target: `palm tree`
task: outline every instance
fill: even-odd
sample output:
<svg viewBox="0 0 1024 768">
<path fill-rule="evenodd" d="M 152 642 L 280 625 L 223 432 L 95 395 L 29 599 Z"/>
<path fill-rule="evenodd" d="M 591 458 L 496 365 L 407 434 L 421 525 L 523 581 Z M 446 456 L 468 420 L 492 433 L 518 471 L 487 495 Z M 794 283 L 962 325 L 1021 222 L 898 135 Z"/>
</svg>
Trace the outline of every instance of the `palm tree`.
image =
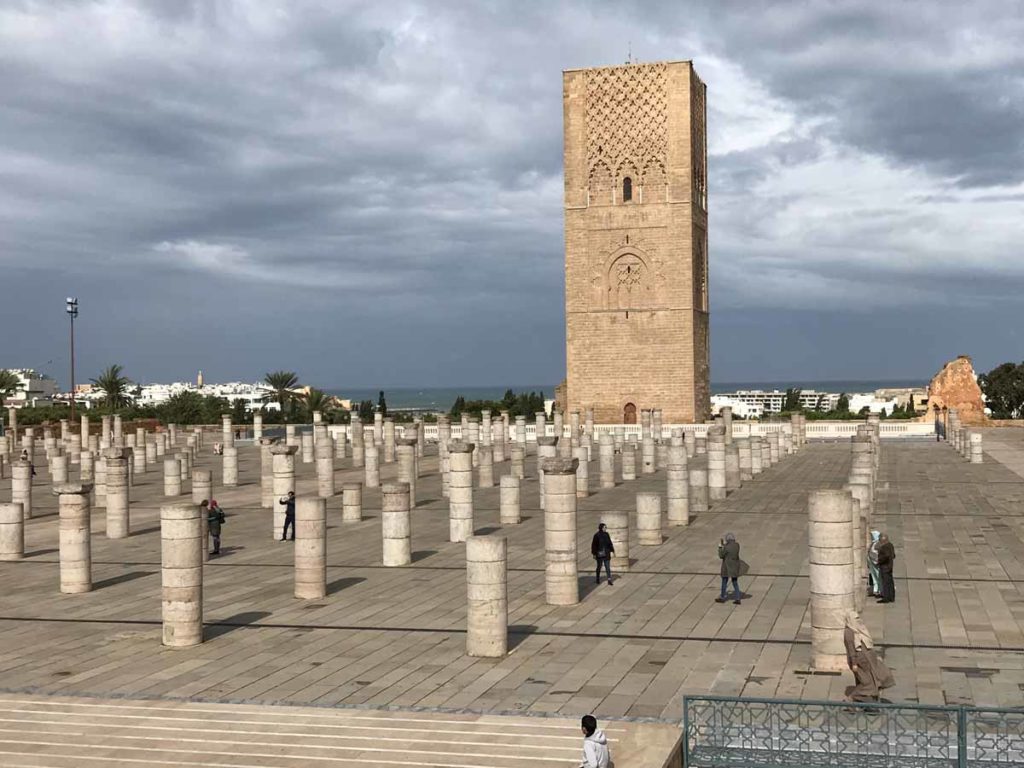
<svg viewBox="0 0 1024 768">
<path fill-rule="evenodd" d="M 312 415 L 314 411 L 324 411 L 334 407 L 334 397 L 319 389 L 311 387 L 303 397 L 303 401 L 307 412 L 308 421 L 312 421 Z"/>
<path fill-rule="evenodd" d="M 0 369 L 0 403 L 1 405 L 7 398 L 13 396 L 22 386 L 21 378 L 8 369 Z"/>
<path fill-rule="evenodd" d="M 281 370 L 265 374 L 265 383 L 274 390 L 282 415 L 284 414 L 286 401 L 292 399 L 292 395 L 291 390 L 297 387 L 299 381 L 296 373 L 288 371 Z"/>
<path fill-rule="evenodd" d="M 92 383 L 104 393 L 103 401 L 109 412 L 113 412 L 120 408 L 130 405 L 132 401 L 127 391 L 131 383 L 128 378 L 121 375 L 123 368 L 119 365 L 111 365 L 96 378 L 91 379 Z"/>
</svg>

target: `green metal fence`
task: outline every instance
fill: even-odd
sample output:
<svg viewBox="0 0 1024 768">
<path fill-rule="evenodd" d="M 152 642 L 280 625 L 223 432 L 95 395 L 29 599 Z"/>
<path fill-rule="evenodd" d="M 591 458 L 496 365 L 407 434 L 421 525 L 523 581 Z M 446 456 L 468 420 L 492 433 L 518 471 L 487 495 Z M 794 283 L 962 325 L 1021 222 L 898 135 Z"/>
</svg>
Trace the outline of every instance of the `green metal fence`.
<svg viewBox="0 0 1024 768">
<path fill-rule="evenodd" d="M 1001 768 L 1005 766 L 1024 766 L 1024 709 L 985 709 L 961 706 L 935 706 L 911 704 L 855 704 L 841 702 L 703 696 L 683 698 L 684 766 L 693 768 Z"/>
</svg>

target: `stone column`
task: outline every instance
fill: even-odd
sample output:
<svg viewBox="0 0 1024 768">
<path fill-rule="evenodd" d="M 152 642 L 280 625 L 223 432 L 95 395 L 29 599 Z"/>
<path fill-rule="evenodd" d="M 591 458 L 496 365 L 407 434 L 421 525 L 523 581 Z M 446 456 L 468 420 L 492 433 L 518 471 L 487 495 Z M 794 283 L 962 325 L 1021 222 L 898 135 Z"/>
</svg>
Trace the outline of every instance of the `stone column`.
<svg viewBox="0 0 1024 768">
<path fill-rule="evenodd" d="M 393 463 L 396 459 L 396 442 L 395 424 L 392 419 L 388 418 L 383 421 L 383 459 L 384 463 Z"/>
<path fill-rule="evenodd" d="M 378 447 L 383 445 L 384 439 L 383 433 L 384 433 L 383 425 L 384 419 L 384 415 L 379 411 L 374 413 L 374 422 L 373 426 L 374 442 Z"/>
<path fill-rule="evenodd" d="M 527 452 L 526 446 L 527 444 L 526 435 L 526 416 L 516 416 L 515 419 L 516 443 L 522 448 L 524 457 Z"/>
<path fill-rule="evenodd" d="M 733 442 L 732 418 L 732 410 L 730 406 L 723 406 L 720 411 L 722 425 L 724 432 L 724 439 L 727 446 Z"/>
<path fill-rule="evenodd" d="M 656 470 L 655 458 L 656 458 L 654 438 L 650 436 L 643 438 L 641 446 L 642 458 L 642 474 L 654 474 Z"/>
<path fill-rule="evenodd" d="M 161 507 L 162 587 L 162 643 L 169 647 L 189 647 L 203 643 L 203 552 L 205 548 L 202 538 L 202 516 L 199 507 L 193 504 L 181 503 Z"/>
<path fill-rule="evenodd" d="M 637 476 L 636 469 L 636 447 L 634 443 L 627 441 L 622 444 L 621 449 L 621 474 L 623 482 L 628 481 L 636 480 Z"/>
<path fill-rule="evenodd" d="M 768 470 L 772 465 L 770 446 L 770 441 L 768 437 L 763 437 L 761 441 L 761 462 L 762 470 Z"/>
<path fill-rule="evenodd" d="M 511 446 L 511 462 L 510 474 L 518 479 L 525 479 L 525 449 L 521 444 L 517 443 Z"/>
<path fill-rule="evenodd" d="M 273 508 L 273 539 L 279 539 L 282 535 L 286 516 L 285 506 L 279 503 L 290 492 L 295 491 L 295 455 L 297 451 L 297 447 L 284 444 L 276 443 L 269 448 L 272 456 L 273 486 L 274 503 Z"/>
<path fill-rule="evenodd" d="M 222 414 L 222 433 L 221 442 L 223 447 L 234 446 L 234 435 L 232 423 L 232 416 L 229 414 Z"/>
<path fill-rule="evenodd" d="M 178 438 L 177 429 L 177 425 L 174 423 L 169 423 L 167 427 L 170 443 L 170 447 L 173 448 L 177 443 Z M 102 428 L 104 438 L 109 435 L 109 422 L 107 421 L 107 417 L 103 417 Z"/>
<path fill-rule="evenodd" d="M 167 447 L 168 437 L 166 433 L 159 433 L 155 435 L 155 454 L 154 463 L 160 459 L 162 459 L 166 453 Z"/>
<path fill-rule="evenodd" d="M 625 511 L 606 511 L 601 513 L 600 521 L 604 523 L 611 538 L 614 551 L 611 560 L 612 569 L 614 574 L 629 572 L 630 568 L 629 546 L 630 542 L 629 531 L 629 513 Z"/>
<path fill-rule="evenodd" d="M 505 440 L 502 438 L 504 429 L 502 420 L 496 420 L 492 426 L 491 441 L 493 457 L 493 461 L 496 465 L 505 461 Z"/>
<path fill-rule="evenodd" d="M 362 519 L 362 484 L 359 482 L 345 482 L 342 486 L 342 523 L 360 522 Z"/>
<path fill-rule="evenodd" d="M 296 448 L 300 447 L 300 444 L 295 425 L 291 424 L 287 424 L 285 427 L 285 444 Z"/>
<path fill-rule="evenodd" d="M 470 536 L 466 542 L 467 592 L 467 625 L 466 654 L 473 657 L 498 658 L 504 657 L 507 652 L 508 603 L 507 596 L 507 541 L 505 537 L 487 536 Z"/>
<path fill-rule="evenodd" d="M 380 486 L 380 477 L 378 455 L 378 449 L 376 444 L 366 443 L 364 451 L 364 483 L 367 488 L 376 488 Z"/>
<path fill-rule="evenodd" d="M 741 474 L 739 460 L 739 448 L 735 441 L 726 445 L 725 460 L 725 470 L 726 488 L 728 493 L 734 492 L 740 488 L 741 484 Z"/>
<path fill-rule="evenodd" d="M 20 503 L 0 503 L 0 561 L 13 561 L 22 559 L 24 555 L 24 514 Z"/>
<path fill-rule="evenodd" d="M 65 453 L 56 453 L 51 457 L 50 466 L 51 484 L 57 484 L 65 483 L 68 481 L 69 465 L 69 456 Z"/>
<path fill-rule="evenodd" d="M 982 434 L 977 432 L 972 432 L 970 435 L 970 463 L 975 464 L 979 464 L 983 463 L 983 457 Z"/>
<path fill-rule="evenodd" d="M 191 496 L 193 504 L 200 505 L 203 501 L 207 501 L 211 500 L 212 494 L 212 471 L 196 469 L 193 473 L 192 482 Z"/>
<path fill-rule="evenodd" d="M 322 498 L 305 496 L 296 498 L 296 506 L 294 560 L 294 596 L 300 599 L 323 599 L 326 595 L 326 500 Z"/>
<path fill-rule="evenodd" d="M 780 461 L 781 457 L 780 449 L 779 434 L 778 432 L 771 432 L 768 436 L 768 441 L 770 460 L 773 466 Z"/>
<path fill-rule="evenodd" d="M 656 443 L 660 443 L 664 438 L 663 431 L 663 413 L 661 408 L 652 409 L 652 436 Z"/>
<path fill-rule="evenodd" d="M 303 432 L 300 436 L 301 460 L 303 464 L 314 463 L 314 440 L 312 432 Z"/>
<path fill-rule="evenodd" d="M 546 503 L 544 511 L 545 536 L 546 586 L 546 602 L 551 605 L 576 605 L 579 601 L 577 558 L 577 506 L 575 474 L 577 466 L 576 459 L 569 460 L 556 457 L 542 459 L 542 471 L 546 487 L 545 491 Z"/>
<path fill-rule="evenodd" d="M 708 438 L 706 434 L 704 435 L 695 435 L 695 455 L 699 456 L 707 454 L 708 446 Z"/>
<path fill-rule="evenodd" d="M 812 668 L 821 671 L 841 671 L 847 668 L 843 636 L 846 612 L 854 608 L 852 575 L 854 571 L 852 546 L 852 498 L 848 492 L 839 490 L 818 490 L 809 495 L 809 525 L 808 529 L 810 572 L 811 642 Z"/>
<path fill-rule="evenodd" d="M 750 436 L 750 443 L 751 476 L 755 476 L 759 474 L 763 471 L 763 441 L 761 436 Z"/>
<path fill-rule="evenodd" d="M 449 490 L 450 542 L 463 542 L 474 533 L 474 525 L 472 461 L 473 444 L 462 441 L 451 441 L 449 445 L 450 475 Z"/>
<path fill-rule="evenodd" d="M 652 421 L 650 409 L 641 409 L 641 444 L 645 438 L 652 437 Z"/>
<path fill-rule="evenodd" d="M 588 453 L 586 448 L 582 447 L 576 447 L 573 452 L 573 458 L 577 459 L 578 465 L 576 475 L 576 491 L 578 499 L 583 499 L 589 497 L 589 476 Z"/>
<path fill-rule="evenodd" d="M 477 454 L 479 458 L 478 473 L 478 486 L 481 488 L 490 488 L 494 486 L 493 457 L 493 446 L 489 445 L 482 445 L 477 448 Z"/>
<path fill-rule="evenodd" d="M 347 458 L 347 440 L 343 427 L 341 431 L 336 433 L 334 437 L 334 442 L 335 458 L 340 460 Z"/>
<path fill-rule="evenodd" d="M 165 457 L 163 464 L 164 470 L 164 496 L 169 497 L 180 496 L 182 492 L 181 471 L 181 467 L 179 459 L 175 456 Z"/>
<path fill-rule="evenodd" d="M 535 412 L 536 438 L 538 439 L 547 436 L 546 421 L 546 412 Z"/>
<path fill-rule="evenodd" d="M 410 509 L 415 509 L 417 501 L 417 488 L 416 453 L 417 439 L 413 437 L 403 437 L 397 440 L 397 444 L 394 448 L 397 461 L 397 478 L 399 483 L 406 483 L 409 487 L 410 498 L 409 503 Z"/>
<path fill-rule="evenodd" d="M 145 457 L 145 466 L 143 467 L 143 471 L 148 471 L 148 467 L 155 464 L 157 460 L 157 444 L 155 440 L 151 441 L 145 441 L 142 452 Z"/>
<path fill-rule="evenodd" d="M 270 450 L 273 445 L 277 443 L 277 439 L 260 437 L 258 441 L 260 453 L 260 474 L 261 493 L 260 504 L 262 508 L 273 508 L 276 502 L 273 490 L 273 458 Z"/>
<path fill-rule="evenodd" d="M 94 495 L 97 506 L 101 505 L 105 506 L 106 500 L 106 461 L 101 451 L 94 460 Z"/>
<path fill-rule="evenodd" d="M 323 499 L 332 498 L 335 494 L 335 486 L 333 441 L 327 438 L 317 440 L 315 448 L 317 483 L 317 492 L 319 497 Z"/>
<path fill-rule="evenodd" d="M 800 414 L 796 413 L 790 414 L 790 424 L 792 435 L 793 451 L 796 452 L 799 448 L 801 444 L 800 435 Z"/>
<path fill-rule="evenodd" d="M 669 526 L 686 526 L 689 522 L 689 489 L 688 468 L 685 448 L 682 438 L 672 437 L 668 449 L 669 453 L 667 467 L 667 517 Z"/>
<path fill-rule="evenodd" d="M 867 550 L 865 542 L 866 536 L 866 503 L 862 505 L 861 499 L 865 490 L 864 486 L 859 484 L 855 486 L 848 483 L 843 488 L 852 498 L 851 517 L 852 521 L 851 530 L 851 542 L 853 569 L 851 576 L 853 586 L 852 593 L 854 608 L 858 613 L 862 612 L 865 604 L 865 587 Z"/>
<path fill-rule="evenodd" d="M 712 503 L 727 498 L 725 455 L 725 437 L 724 432 L 720 427 L 716 426 L 708 430 L 708 444 L 707 449 L 709 498 Z"/>
<path fill-rule="evenodd" d="M 520 479 L 512 475 L 505 475 L 500 478 L 500 502 L 499 506 L 500 524 L 505 525 L 515 525 L 521 523 L 520 491 Z"/>
<path fill-rule="evenodd" d="M 781 428 L 780 447 L 780 455 L 789 455 L 794 453 L 793 439 L 791 424 L 783 423 Z"/>
<path fill-rule="evenodd" d="M 733 443 L 736 447 L 738 454 L 738 461 L 741 484 L 753 479 L 752 462 L 751 438 L 747 437 L 734 437 Z"/>
<path fill-rule="evenodd" d="M 128 462 L 125 456 L 126 448 L 112 447 L 105 450 L 106 468 L 106 538 L 115 539 L 124 538 L 130 535 L 130 527 L 128 469 Z"/>
<path fill-rule="evenodd" d="M 686 430 L 683 435 L 684 439 L 684 444 L 688 459 L 693 458 L 696 454 L 696 433 L 690 430 Z"/>
<path fill-rule="evenodd" d="M 601 489 L 615 488 L 615 466 L 614 443 L 613 436 L 607 432 L 601 432 L 598 438 L 599 478 Z"/>
<path fill-rule="evenodd" d="M 658 546 L 662 544 L 661 500 L 658 493 L 638 493 L 636 499 L 636 517 L 637 539 L 638 543 L 643 546 Z"/>
<path fill-rule="evenodd" d="M 222 482 L 225 487 L 234 487 L 238 485 L 238 448 L 232 445 L 224 448 L 222 456 L 222 471 L 223 475 Z"/>
<path fill-rule="evenodd" d="M 116 413 L 113 417 L 112 442 L 112 447 L 125 447 L 122 417 Z"/>
<path fill-rule="evenodd" d="M 88 483 L 62 483 L 53 485 L 53 493 L 58 497 L 59 531 L 60 591 L 66 594 L 77 594 L 91 591 L 91 518 L 90 495 L 93 487 Z"/>
<path fill-rule="evenodd" d="M 12 476 L 11 501 L 20 505 L 26 520 L 32 518 L 32 466 L 30 460 L 18 459 L 12 462 Z"/>
<path fill-rule="evenodd" d="M 552 458 L 557 456 L 557 437 L 537 437 L 537 464 L 539 495 L 539 509 L 545 510 L 545 479 L 543 469 L 545 459 Z"/>
<path fill-rule="evenodd" d="M 709 511 L 710 502 L 707 467 L 702 463 L 688 464 L 689 506 L 689 512 L 699 514 Z"/>
<path fill-rule="evenodd" d="M 409 489 L 407 483 L 385 483 L 382 490 L 382 520 L 383 566 L 399 566 L 411 564 L 411 526 L 409 504 Z"/>
<path fill-rule="evenodd" d="M 365 464 L 365 442 L 363 432 L 363 428 L 361 424 L 356 424 L 352 433 L 352 468 L 364 468 Z"/>
<path fill-rule="evenodd" d="M 476 467 L 479 462 L 480 432 L 480 426 L 478 421 L 474 419 L 469 419 L 467 423 L 464 432 L 463 440 L 475 446 L 472 458 L 473 466 Z M 468 433 L 468 438 L 464 436 Z"/>
<path fill-rule="evenodd" d="M 263 436 L 263 420 L 262 413 L 258 412 L 253 414 L 253 440 L 258 444 Z"/>
</svg>

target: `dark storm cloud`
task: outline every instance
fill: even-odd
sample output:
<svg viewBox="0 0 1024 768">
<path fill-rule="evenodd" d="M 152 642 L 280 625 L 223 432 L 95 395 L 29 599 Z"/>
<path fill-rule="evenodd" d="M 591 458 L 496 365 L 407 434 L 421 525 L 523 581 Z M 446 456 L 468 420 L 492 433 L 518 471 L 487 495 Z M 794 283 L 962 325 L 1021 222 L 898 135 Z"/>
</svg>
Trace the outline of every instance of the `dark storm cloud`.
<svg viewBox="0 0 1024 768">
<path fill-rule="evenodd" d="M 82 299 L 82 363 L 91 370 L 118 360 L 139 378 L 181 378 L 201 368 L 213 377 L 256 377 L 269 368 L 292 367 L 321 385 L 557 381 L 563 374 L 561 179 L 561 69 L 622 62 L 629 46 L 640 60 L 692 58 L 709 85 L 712 287 L 716 329 L 778 309 L 833 312 L 855 324 L 866 310 L 926 329 L 931 306 L 1010 308 L 1024 286 L 1022 194 L 1022 25 L 1014 6 L 863 3 L 676 3 L 248 2 L 25 2 L 0 4 L 0 266 L 5 292 L 0 318 L 5 328 L 46 306 L 57 310 L 0 344 L 0 365 L 41 365 L 63 355 L 61 301 L 71 291 Z M 761 330 L 716 345 L 716 376 L 757 378 Z M 778 342 L 778 364 L 803 365 L 805 357 Z M 930 356 L 906 364 L 932 366 Z"/>
</svg>

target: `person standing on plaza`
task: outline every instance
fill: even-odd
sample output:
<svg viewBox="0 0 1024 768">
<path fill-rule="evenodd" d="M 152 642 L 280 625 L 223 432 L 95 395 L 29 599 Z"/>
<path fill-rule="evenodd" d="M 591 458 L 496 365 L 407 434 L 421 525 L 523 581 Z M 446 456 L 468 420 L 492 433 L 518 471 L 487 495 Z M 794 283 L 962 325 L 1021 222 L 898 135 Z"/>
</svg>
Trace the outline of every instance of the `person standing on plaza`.
<svg viewBox="0 0 1024 768">
<path fill-rule="evenodd" d="M 208 529 L 213 541 L 213 547 L 211 555 L 219 555 L 221 546 L 221 537 L 222 525 L 226 520 L 225 514 L 214 499 L 209 502 L 208 515 Z"/>
<path fill-rule="evenodd" d="M 720 597 L 716 598 L 716 603 L 725 603 L 727 599 L 727 589 L 730 579 L 733 589 L 733 604 L 740 605 L 742 596 L 738 583 L 738 578 L 743 574 L 741 573 L 743 564 L 740 558 L 740 546 L 733 533 L 726 533 L 724 537 L 720 542 L 718 549 L 718 556 L 721 561 L 721 588 Z"/>
<path fill-rule="evenodd" d="M 869 578 L 868 595 L 876 598 L 881 597 L 881 588 L 880 573 L 878 563 L 878 551 L 880 544 L 880 532 L 876 530 L 871 530 L 871 544 L 868 549 L 867 556 L 867 563 L 869 574 Z"/>
<path fill-rule="evenodd" d="M 578 768 L 611 768 L 611 756 L 607 743 L 607 739 L 603 731 L 597 728 L 597 719 L 592 715 L 587 715 L 582 718 L 581 729 L 584 736 L 583 751 L 583 759 Z"/>
<path fill-rule="evenodd" d="M 894 685 L 894 680 L 890 671 L 874 650 L 873 641 L 861 618 L 853 611 L 848 611 L 845 618 L 844 641 L 849 669 L 854 675 L 856 684 L 845 689 L 847 697 L 853 702 L 878 702 L 880 695 L 880 690 Z"/>
<path fill-rule="evenodd" d="M 610 535 L 606 530 L 606 525 L 600 522 L 598 531 L 593 536 L 591 549 L 592 555 L 596 561 L 596 583 L 601 584 L 601 570 L 603 565 L 607 574 L 607 581 L 608 585 L 613 585 L 613 578 L 610 566 L 611 557 L 615 550 Z"/>
<path fill-rule="evenodd" d="M 285 541 L 288 537 L 288 531 L 291 526 L 291 540 L 295 540 L 295 495 L 294 491 L 289 491 L 286 497 L 279 500 L 279 504 L 286 506 L 285 513 L 285 521 L 281 541 Z"/>
<path fill-rule="evenodd" d="M 879 537 L 878 558 L 878 566 L 881 583 L 881 598 L 876 602 L 883 603 L 892 603 L 895 599 L 895 590 L 893 572 L 895 557 L 895 550 L 887 535 L 883 533 Z"/>
</svg>

